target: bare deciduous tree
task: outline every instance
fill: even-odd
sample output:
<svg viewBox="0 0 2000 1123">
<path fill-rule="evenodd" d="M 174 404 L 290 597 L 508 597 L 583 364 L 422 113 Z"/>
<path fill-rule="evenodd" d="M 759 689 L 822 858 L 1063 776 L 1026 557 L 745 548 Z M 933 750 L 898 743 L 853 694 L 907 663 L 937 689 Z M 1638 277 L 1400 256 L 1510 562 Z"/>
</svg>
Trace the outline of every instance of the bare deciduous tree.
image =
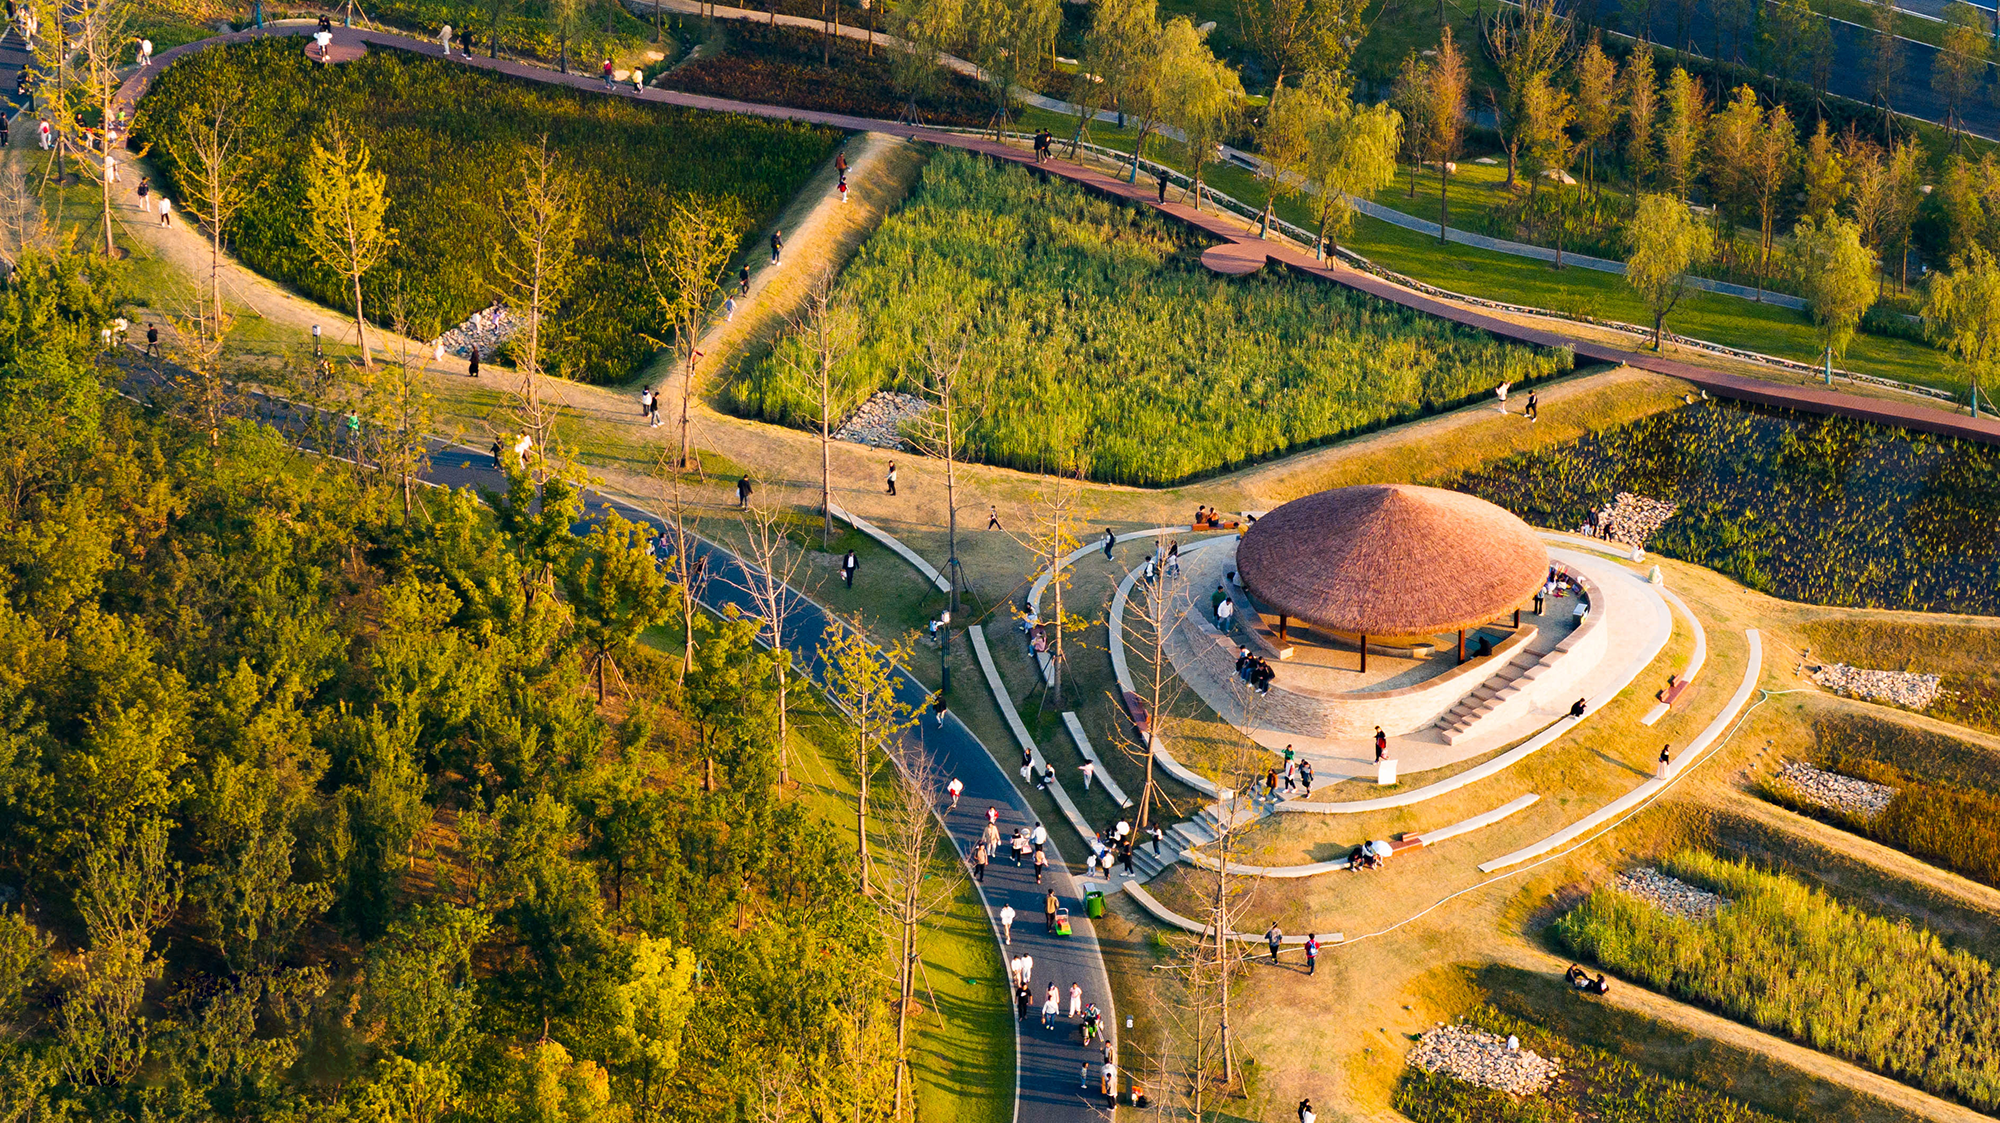
<svg viewBox="0 0 2000 1123">
<path fill-rule="evenodd" d="M 1110 700 L 1117 728 L 1121 731 L 1120 746 L 1134 759 L 1143 762 L 1144 776 L 1137 814 L 1137 828 L 1142 836 L 1154 819 L 1153 803 L 1163 800 L 1154 770 L 1163 722 L 1179 702 L 1186 686 L 1171 662 L 1170 647 L 1176 632 L 1188 613 L 1190 600 L 1186 582 L 1178 572 L 1170 574 L 1161 566 L 1153 579 L 1136 581 L 1125 611 L 1126 656 L 1136 694 L 1148 717 L 1145 730 L 1129 719 L 1123 699 L 1114 695 Z"/>
<path fill-rule="evenodd" d="M 895 927 L 898 951 L 895 1044 L 895 1119 L 907 1118 L 912 1083 L 909 1061 L 910 1016 L 919 979 L 923 971 L 919 943 L 925 924 L 948 909 L 964 879 L 963 865 L 943 858 L 940 852 L 951 845 L 935 812 L 935 800 L 947 780 L 928 755 L 916 748 L 897 754 L 901 768 L 883 815 L 889 862 L 878 907 Z M 934 994 L 930 1005 L 937 1010 Z"/>
<path fill-rule="evenodd" d="M 790 329 L 804 344 L 797 352 L 783 351 L 796 373 L 818 391 L 820 410 L 819 432 L 821 455 L 820 507 L 823 544 L 830 545 L 834 534 L 831 495 L 831 449 L 833 441 L 833 407 L 842 386 L 842 365 L 860 331 L 854 308 L 836 299 L 836 275 L 830 267 L 815 273 L 796 313 L 790 318 Z"/>
<path fill-rule="evenodd" d="M 698 382 L 699 337 L 732 256 L 737 222 L 736 205 L 723 200 L 684 196 L 672 200 L 660 233 L 653 239 L 647 265 L 656 300 L 665 321 L 680 377 L 680 470 L 696 469 L 690 444 L 691 406 Z"/>
<path fill-rule="evenodd" d="M 249 199 L 255 187 L 251 165 L 246 156 L 240 125 L 228 100 L 218 98 L 213 106 L 199 103 L 187 106 L 170 127 L 183 161 L 184 174 L 179 181 L 183 208 L 205 226 L 210 240 L 209 300 L 218 321 L 223 313 L 220 276 L 220 260 L 225 226 Z"/>
<path fill-rule="evenodd" d="M 789 786 L 788 729 L 788 678 L 790 655 L 783 642 L 786 627 L 800 603 L 793 590 L 798 572 L 805 558 L 804 552 L 795 548 L 786 533 L 787 506 L 783 503 L 747 505 L 739 514 L 743 532 L 744 592 L 750 597 L 763 629 L 763 635 L 773 654 L 777 689 L 779 773 L 780 786 Z"/>
<path fill-rule="evenodd" d="M 562 304 L 574 280 L 581 205 L 574 180 L 544 139 L 537 149 L 521 159 L 516 182 L 503 196 L 501 206 L 508 234 L 493 254 L 499 295 L 511 305 L 522 325 L 512 343 L 517 382 L 513 390 L 513 418 L 533 443 L 524 466 L 540 483 L 557 467 L 558 421 L 565 407 L 559 391 L 548 383 L 545 358 L 545 326 Z"/>
<path fill-rule="evenodd" d="M 960 375 L 968 347 L 963 336 L 950 343 L 941 343 L 934 333 L 926 332 L 921 359 L 926 374 L 921 390 L 932 406 L 913 425 L 908 434 L 918 449 L 928 456 L 943 460 L 946 471 L 948 542 L 948 567 L 950 574 L 949 611 L 955 615 L 959 610 L 962 573 L 957 547 L 956 498 L 956 460 L 964 444 L 957 397 Z"/>
</svg>

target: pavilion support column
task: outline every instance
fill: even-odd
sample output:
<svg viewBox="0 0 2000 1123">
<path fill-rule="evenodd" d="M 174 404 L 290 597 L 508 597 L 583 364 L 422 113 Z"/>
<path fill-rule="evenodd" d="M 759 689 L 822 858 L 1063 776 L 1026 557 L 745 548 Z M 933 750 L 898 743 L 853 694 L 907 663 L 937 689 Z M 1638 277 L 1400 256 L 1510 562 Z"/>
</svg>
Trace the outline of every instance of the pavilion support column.
<svg viewBox="0 0 2000 1123">
<path fill-rule="evenodd" d="M 1517 631 L 1520 626 L 1520 621 L 1521 611 L 1518 606 L 1513 613 L 1513 626 Z"/>
<path fill-rule="evenodd" d="M 1457 631 L 1457 660 L 1461 665 L 1465 660 L 1465 632 L 1462 628 Z"/>
<path fill-rule="evenodd" d="M 1281 642 L 1288 642 L 1287 627 L 1288 629 L 1288 617 L 1281 615 L 1278 632 Z"/>
<path fill-rule="evenodd" d="M 1360 672 L 1365 674 L 1367 667 L 1367 657 L 1368 637 L 1366 633 L 1362 633 L 1360 643 Z"/>
</svg>

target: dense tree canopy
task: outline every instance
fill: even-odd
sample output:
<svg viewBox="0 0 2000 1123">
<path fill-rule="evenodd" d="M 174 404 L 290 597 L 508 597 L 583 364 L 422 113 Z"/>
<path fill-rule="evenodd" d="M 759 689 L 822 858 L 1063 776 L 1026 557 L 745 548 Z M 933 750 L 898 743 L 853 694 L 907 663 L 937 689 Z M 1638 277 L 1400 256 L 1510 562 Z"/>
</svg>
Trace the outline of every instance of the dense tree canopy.
<svg viewBox="0 0 2000 1123">
<path fill-rule="evenodd" d="M 793 1090 L 839 1115 L 879 1101 L 882 980 L 872 972 L 879 930 L 855 889 L 852 849 L 776 787 L 769 676 L 748 621 L 703 621 L 699 661 L 684 681 L 633 638 L 678 591 L 632 560 L 629 526 L 572 532 L 573 494 L 518 478 L 508 497 L 431 492 L 406 519 L 397 487 L 294 452 L 274 429 L 238 421 L 211 447 L 205 431 L 114 397 L 94 344 L 111 305 L 102 262 L 28 257 L 0 302 L 0 590 L 0 1086 L 11 1118 L 489 1120 L 721 1118 L 760 1093 L 760 1073 L 790 1071 Z M 609 662 L 626 686 L 602 707 L 590 672 Z"/>
</svg>

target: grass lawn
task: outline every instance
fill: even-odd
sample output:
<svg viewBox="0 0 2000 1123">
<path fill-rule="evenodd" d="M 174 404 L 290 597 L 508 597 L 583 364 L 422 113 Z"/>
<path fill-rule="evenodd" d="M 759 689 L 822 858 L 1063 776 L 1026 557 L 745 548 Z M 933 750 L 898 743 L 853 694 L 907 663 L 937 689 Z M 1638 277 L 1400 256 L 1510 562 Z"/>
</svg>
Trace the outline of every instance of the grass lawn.
<svg viewBox="0 0 2000 1123">
<path fill-rule="evenodd" d="M 1571 267 L 1557 272 L 1550 263 L 1457 245 L 1440 245 L 1436 238 L 1357 215 L 1353 233 L 1341 244 L 1388 268 L 1451 291 L 1477 297 L 1637 324 L 1650 323 L 1650 316 L 1636 294 L 1616 275 Z M 1810 363 L 1820 355 L 1807 314 L 1741 298 L 1701 292 L 1690 294 L 1669 319 L 1668 328 L 1690 337 Z M 1968 384 L 1936 349 L 1895 338 L 1858 334 L 1841 365 L 1846 369 L 1960 392 Z M 1203 181 L 1251 206 L 1262 206 L 1266 193 L 1263 183 L 1242 167 L 1209 164 Z M 1047 127 L 1064 138 L 1073 133 L 1077 118 L 1031 107 L 1023 112 L 1021 129 Z M 1137 132 L 1100 122 L 1092 126 L 1091 139 L 1098 144 L 1129 153 Z M 1318 221 L 1307 203 L 1282 198 L 1275 207 L 1280 217 L 1311 230 Z M 1147 156 L 1177 166 L 1185 166 L 1173 143 L 1150 139 Z"/>
</svg>

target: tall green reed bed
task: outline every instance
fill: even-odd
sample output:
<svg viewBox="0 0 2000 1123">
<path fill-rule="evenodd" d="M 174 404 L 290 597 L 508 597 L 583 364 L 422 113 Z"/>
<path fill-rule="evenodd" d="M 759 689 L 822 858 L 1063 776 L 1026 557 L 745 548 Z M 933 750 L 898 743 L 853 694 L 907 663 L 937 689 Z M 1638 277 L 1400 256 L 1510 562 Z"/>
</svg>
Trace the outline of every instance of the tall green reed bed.
<svg viewBox="0 0 2000 1123">
<path fill-rule="evenodd" d="M 1517 1036 L 1524 1048 L 1556 1061 L 1561 1074 L 1541 1095 L 1523 1099 L 1413 1067 L 1407 1070 L 1392 1095 L 1392 1106 L 1415 1123 L 1777 1123 L 1779 1118 L 1756 1110 L 1732 1098 L 1652 1072 L 1610 1052 L 1573 1041 L 1487 1005 L 1471 1012 L 1462 1021 L 1494 1034 Z"/>
<path fill-rule="evenodd" d="M 148 142 L 177 202 L 187 154 L 175 150 L 173 118 L 224 97 L 233 104 L 258 188 L 225 231 L 230 244 L 249 267 L 340 309 L 351 304 L 341 280 L 315 262 L 305 247 L 304 169 L 314 135 L 336 114 L 366 140 L 376 169 L 386 174 L 397 247 L 364 281 L 365 305 L 385 323 L 400 299 L 412 335 L 427 339 L 501 296 L 493 251 L 508 235 L 498 202 L 518 177 L 518 162 L 546 138 L 575 178 L 583 212 L 575 282 L 546 336 L 552 367 L 596 382 L 623 379 L 654 349 L 644 336 L 660 320 L 643 252 L 672 196 L 702 195 L 733 211 L 738 235 L 747 237 L 781 208 L 831 152 L 840 134 L 831 130 L 639 103 L 628 97 L 546 86 L 403 52 L 377 49 L 356 62 L 328 68 L 308 59 L 296 37 L 216 47 L 175 61 L 154 83 L 136 115 L 135 135 Z"/>
<path fill-rule="evenodd" d="M 1497 502 L 1540 526 L 1573 527 L 1625 490 L 1677 503 L 1681 508 L 1647 545 L 1654 551 L 1719 570 L 1761 591 L 1804 602 L 1944 612 L 2000 613 L 2000 449 L 1849 420 L 1709 402 L 1663 413 L 1556 448 L 1516 454 L 1448 484 Z"/>
<path fill-rule="evenodd" d="M 1221 280 L 1198 264 L 1206 240 L 1172 221 L 1094 196 L 1081 187 L 967 154 L 943 151 L 930 163 L 911 199 L 870 238 L 841 280 L 839 298 L 858 320 L 857 344 L 840 369 L 833 411 L 842 416 L 880 388 L 918 389 L 925 380 L 927 345 L 949 354 L 960 338 L 968 347 L 961 380 L 965 454 L 984 462 L 1029 470 L 1077 468 L 1100 481 L 1146 485 L 1179 481 L 1483 397 L 1504 379 L 1518 383 L 1569 369 L 1570 353 L 1522 347 L 1273 267 L 1249 279 Z M 803 339 L 790 335 L 724 390 L 725 405 L 739 412 L 809 428 L 820 423 L 819 394 Z"/>
<path fill-rule="evenodd" d="M 1618 890 L 1601 887 L 1553 926 L 1558 939 L 1578 955 L 1675 997 L 1695 1001 L 1767 1030 L 1852 1059 L 1896 1078 L 1989 1112 L 2000 1106 L 2000 982 L 1991 963 L 1946 946 L 1927 930 L 1854 910 L 1797 880 L 1699 852 L 1685 852 L 1659 864 L 1666 873 L 1722 894 L 1732 902 L 1708 921 L 1675 919 Z"/>
</svg>

